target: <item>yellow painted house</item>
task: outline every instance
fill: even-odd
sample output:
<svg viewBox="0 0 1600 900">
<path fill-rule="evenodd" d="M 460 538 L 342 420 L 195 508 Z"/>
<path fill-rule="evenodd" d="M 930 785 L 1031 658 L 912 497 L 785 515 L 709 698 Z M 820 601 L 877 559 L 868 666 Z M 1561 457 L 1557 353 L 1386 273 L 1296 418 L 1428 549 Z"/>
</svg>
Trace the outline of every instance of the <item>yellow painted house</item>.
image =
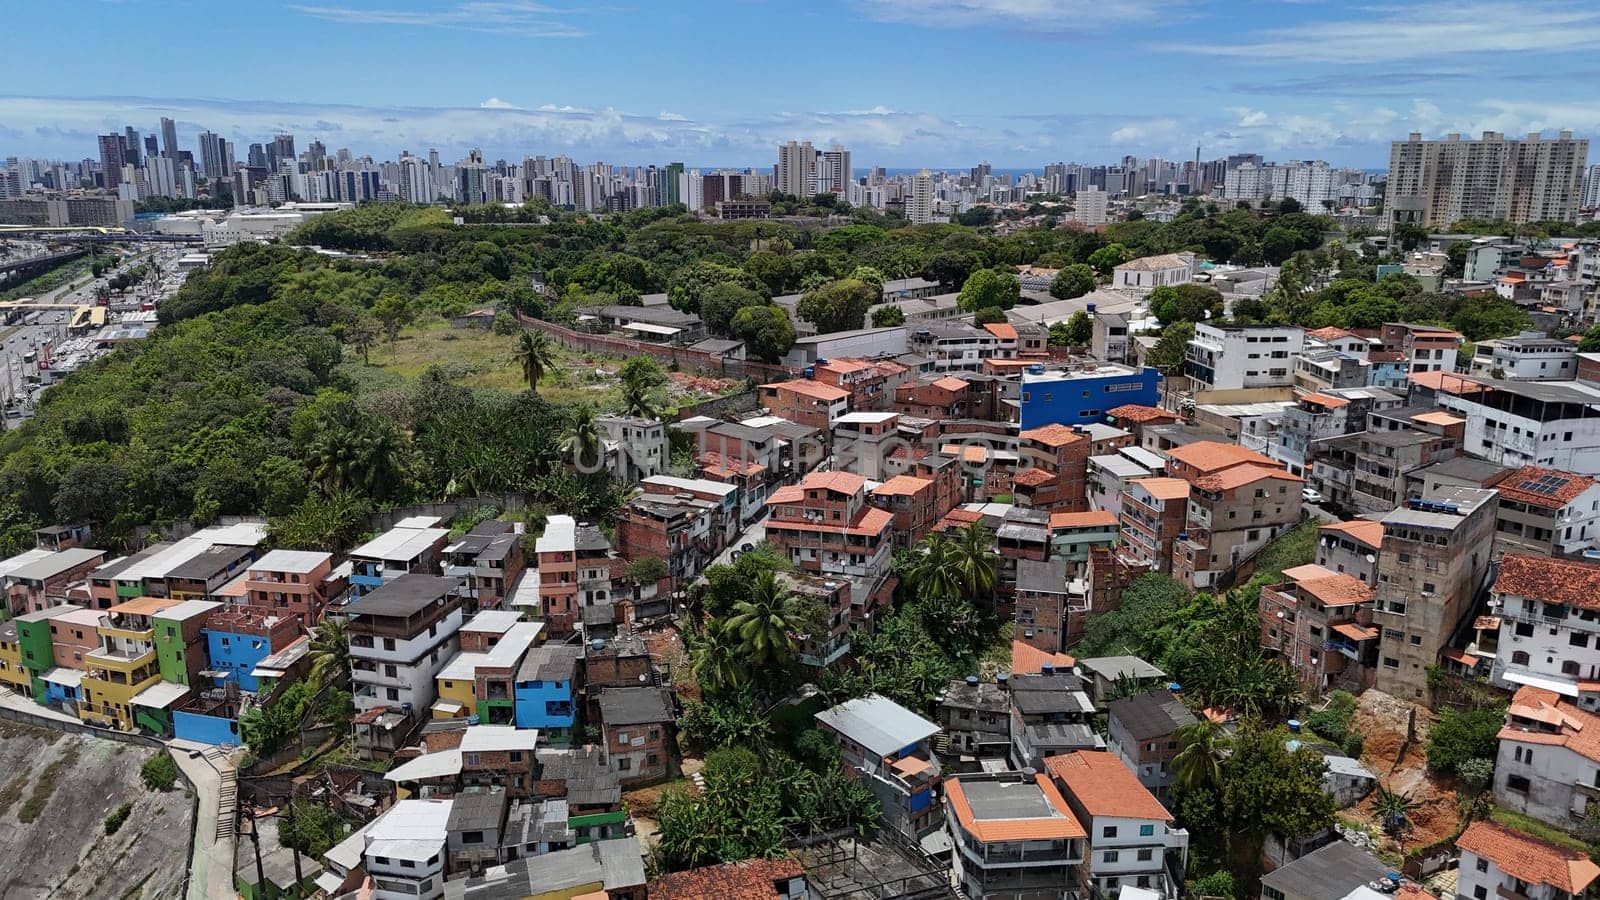
<svg viewBox="0 0 1600 900">
<path fill-rule="evenodd" d="M 161 680 L 154 635 L 153 616 L 184 601 L 176 598 L 141 597 L 111 607 L 100 616 L 98 631 L 101 646 L 84 656 L 85 673 L 81 683 L 83 698 L 79 706 L 80 718 L 91 723 L 124 730 L 133 730 L 135 723 L 134 697 Z"/>
<path fill-rule="evenodd" d="M 432 717 L 438 719 L 465 717 L 476 711 L 475 673 L 477 666 L 487 658 L 488 654 L 480 652 L 459 652 L 439 672 L 436 677 L 437 699 L 431 707 Z"/>
<path fill-rule="evenodd" d="M 22 664 L 21 647 L 15 621 L 0 622 L 0 685 L 5 687 L 23 696 L 32 696 L 32 684 L 29 674 Z"/>
</svg>

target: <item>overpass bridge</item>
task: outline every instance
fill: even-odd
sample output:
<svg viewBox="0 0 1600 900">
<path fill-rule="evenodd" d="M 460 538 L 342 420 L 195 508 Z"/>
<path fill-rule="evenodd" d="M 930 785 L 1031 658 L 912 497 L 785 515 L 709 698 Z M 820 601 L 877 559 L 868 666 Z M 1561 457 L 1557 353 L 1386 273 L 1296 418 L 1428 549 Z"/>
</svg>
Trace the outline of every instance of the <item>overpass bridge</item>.
<svg viewBox="0 0 1600 900">
<path fill-rule="evenodd" d="M 0 262 L 0 285 L 12 279 L 23 280 L 34 277 L 64 263 L 83 256 L 89 251 L 78 248 L 4 262 Z"/>
<path fill-rule="evenodd" d="M 131 231 L 123 227 L 100 226 L 47 226 L 25 225 L 0 225 L 0 238 L 11 236 L 22 237 L 37 237 L 59 242 L 84 243 L 123 243 L 127 242 L 189 244 L 199 244 L 204 239 L 199 235 L 173 235 Z"/>
</svg>

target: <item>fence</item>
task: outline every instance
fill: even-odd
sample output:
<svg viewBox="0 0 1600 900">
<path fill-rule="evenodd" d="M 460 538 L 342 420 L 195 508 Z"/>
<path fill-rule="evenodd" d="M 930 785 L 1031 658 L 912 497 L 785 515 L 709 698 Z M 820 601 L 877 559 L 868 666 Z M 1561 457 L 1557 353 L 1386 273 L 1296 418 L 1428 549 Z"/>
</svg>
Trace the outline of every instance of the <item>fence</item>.
<svg viewBox="0 0 1600 900">
<path fill-rule="evenodd" d="M 756 390 L 748 390 L 734 394 L 680 406 L 677 411 L 677 416 L 680 421 L 698 416 L 704 416 L 721 419 L 737 414 L 753 412 L 761 406 Z"/>
<path fill-rule="evenodd" d="M 689 369 L 754 380 L 786 380 L 800 374 L 799 369 L 752 360 L 727 359 L 720 355 L 678 346 L 575 331 L 554 323 L 519 314 L 522 325 L 544 332 L 565 347 L 583 352 L 620 356 L 648 355 L 680 369 Z"/>
<path fill-rule="evenodd" d="M 31 726 L 50 729 L 70 734 L 79 734 L 118 741 L 154 749 L 165 749 L 165 744 L 162 740 L 146 735 L 101 728 L 80 722 L 67 722 L 48 717 L 35 715 L 25 711 L 6 706 L 0 706 L 0 719 L 6 719 Z"/>
</svg>

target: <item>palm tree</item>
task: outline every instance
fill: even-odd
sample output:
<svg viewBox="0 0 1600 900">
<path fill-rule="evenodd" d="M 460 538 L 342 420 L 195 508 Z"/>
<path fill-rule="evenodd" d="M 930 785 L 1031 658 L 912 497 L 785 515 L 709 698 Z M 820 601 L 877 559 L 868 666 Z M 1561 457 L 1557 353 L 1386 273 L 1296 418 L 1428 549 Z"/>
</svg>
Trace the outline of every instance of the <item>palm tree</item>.
<svg viewBox="0 0 1600 900">
<path fill-rule="evenodd" d="M 746 674 L 737 633 L 724 621 L 712 620 L 702 628 L 692 628 L 686 635 L 690 645 L 690 661 L 696 680 L 703 690 L 730 690 L 742 685 Z"/>
<path fill-rule="evenodd" d="M 960 531 L 956 536 L 954 550 L 954 561 L 966 599 L 975 603 L 981 598 L 993 599 L 997 584 L 998 555 L 993 548 L 993 533 L 978 523 L 973 523 Z"/>
<path fill-rule="evenodd" d="M 963 586 L 955 562 L 955 546 L 943 533 L 935 532 L 925 537 L 910 553 L 907 568 L 907 578 L 914 593 L 919 596 L 953 598 L 963 596 Z"/>
<path fill-rule="evenodd" d="M 567 433 L 563 440 L 562 449 L 581 471 L 590 472 L 595 470 L 601 461 L 602 449 L 602 437 L 596 422 L 596 411 L 587 404 L 578 404 L 574 409 Z"/>
<path fill-rule="evenodd" d="M 796 633 L 800 628 L 797 598 L 770 572 L 762 572 L 752 587 L 750 598 L 737 604 L 727 622 L 727 627 L 737 634 L 744 653 L 754 663 L 786 663 L 798 649 Z"/>
<path fill-rule="evenodd" d="M 358 489 L 370 497 L 380 497 L 397 481 L 400 473 L 402 452 L 399 435 L 391 426 L 361 412 L 352 402 L 334 407 L 320 423 L 320 427 L 308 450 L 311 474 L 328 491 Z"/>
<path fill-rule="evenodd" d="M 1397 839 L 1405 831 L 1409 829 L 1409 813 L 1418 806 L 1409 793 L 1395 792 L 1384 786 L 1379 785 L 1373 804 L 1373 811 L 1379 818 L 1386 833 Z"/>
<path fill-rule="evenodd" d="M 529 392 L 537 393 L 537 384 L 549 370 L 556 366 L 554 345 L 544 331 L 524 331 L 517 341 L 514 357 L 529 385 Z"/>
<path fill-rule="evenodd" d="M 309 652 L 311 663 L 310 677 L 318 689 L 331 683 L 346 684 L 349 678 L 348 655 L 348 639 L 345 619 L 327 616 L 319 622 L 311 638 Z"/>
<path fill-rule="evenodd" d="M 1173 733 L 1181 748 L 1172 760 L 1176 786 L 1184 792 L 1215 786 L 1221 783 L 1223 754 L 1232 741 L 1221 724 L 1207 717 L 1201 717 L 1197 721 L 1181 727 Z"/>
<path fill-rule="evenodd" d="M 621 383 L 621 400 L 624 414 L 645 419 L 658 418 L 659 410 L 651 395 L 654 385 L 645 379 L 636 377 L 624 377 Z"/>
</svg>

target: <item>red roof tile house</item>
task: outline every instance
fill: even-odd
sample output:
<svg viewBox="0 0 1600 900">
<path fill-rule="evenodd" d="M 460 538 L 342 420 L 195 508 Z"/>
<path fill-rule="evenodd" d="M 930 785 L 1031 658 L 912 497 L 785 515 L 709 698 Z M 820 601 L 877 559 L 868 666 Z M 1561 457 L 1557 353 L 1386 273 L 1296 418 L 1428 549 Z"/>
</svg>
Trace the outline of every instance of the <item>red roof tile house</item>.
<svg viewBox="0 0 1600 900">
<path fill-rule="evenodd" d="M 1220 577 L 1267 545 L 1271 540 L 1300 521 L 1303 479 L 1276 466 L 1247 463 L 1192 477 L 1186 537 L 1173 544 L 1172 575 L 1197 589 L 1212 587 Z"/>
<path fill-rule="evenodd" d="M 904 414 L 943 421 L 952 421 L 964 419 L 993 419 L 991 393 L 982 386 L 956 376 L 946 375 L 930 381 L 919 381 L 900 385 L 895 392 L 894 409 Z"/>
<path fill-rule="evenodd" d="M 1495 658 L 1490 681 L 1497 687 L 1510 690 L 1526 683 L 1561 692 L 1589 710 L 1600 709 L 1600 565 L 1509 552 L 1503 557 L 1490 594 L 1499 618 Z"/>
<path fill-rule="evenodd" d="M 945 781 L 945 813 L 953 845 L 952 866 L 964 897 L 1075 897 L 1082 886 L 1080 868 L 1083 864 L 1086 833 L 1056 786 L 1045 775 L 1016 772 L 964 774 Z"/>
<path fill-rule="evenodd" d="M 812 366 L 812 380 L 848 391 L 851 395 L 851 409 L 859 411 L 880 411 L 889 409 L 893 400 L 893 391 L 889 380 L 910 371 L 905 367 L 893 362 L 873 362 L 861 359 L 833 358 Z"/>
<path fill-rule="evenodd" d="M 1133 404 L 1126 404 L 1109 409 L 1106 414 L 1111 425 L 1134 433 L 1137 443 L 1142 445 L 1143 441 L 1142 429 L 1147 426 L 1169 425 L 1179 423 L 1180 417 L 1176 413 L 1156 407 Z"/>
<path fill-rule="evenodd" d="M 1358 693 L 1373 684 L 1376 674 L 1379 629 L 1372 625 L 1375 589 L 1352 576 L 1333 572 L 1312 563 L 1283 570 L 1283 582 L 1262 588 L 1260 600 L 1261 645 L 1287 662 L 1296 672 L 1302 682 L 1322 692 L 1335 688 Z"/>
<path fill-rule="evenodd" d="M 909 475 L 897 475 L 873 488 L 868 494 L 868 503 L 893 514 L 893 542 L 898 549 L 912 546 L 933 527 L 947 510 L 940 509 L 936 502 L 936 486 L 934 481 Z"/>
<path fill-rule="evenodd" d="M 1549 556 L 1567 556 L 1580 554 L 1600 542 L 1600 481 L 1588 476 L 1533 466 L 1526 466 L 1503 474 L 1492 486 L 1499 491 L 1493 552 L 1497 557 L 1506 552 L 1518 552 Z"/>
<path fill-rule="evenodd" d="M 1151 570 L 1167 574 L 1171 572 L 1174 543 L 1185 530 L 1190 486 L 1188 482 L 1178 478 L 1142 478 L 1129 482 L 1122 498 L 1120 524 L 1123 553 L 1132 559 L 1150 566 Z"/>
<path fill-rule="evenodd" d="M 1180 897 L 1181 876 L 1186 867 L 1189 838 L 1187 831 L 1175 827 L 1175 819 L 1115 754 L 1103 751 L 1081 751 L 1046 758 L 1045 767 L 1051 778 L 1060 786 L 1075 815 L 1088 832 L 1088 847 L 1084 868 L 1085 878 L 1100 894 L 1131 886 L 1154 890 L 1166 898 Z"/>
<path fill-rule="evenodd" d="M 1019 506 L 1050 511 L 1079 512 L 1088 510 L 1085 488 L 1086 471 L 1090 440 L 1066 425 L 1054 424 L 1021 432 L 1019 436 L 1019 455 L 1031 463 L 1031 467 L 1020 468 L 1013 479 L 1015 501 Z"/>
<path fill-rule="evenodd" d="M 1356 519 L 1349 521 L 1332 523 L 1320 526 L 1315 559 L 1316 564 L 1332 571 L 1348 574 L 1375 588 L 1377 584 L 1377 555 L 1381 549 L 1384 527 L 1378 520 Z"/>
<path fill-rule="evenodd" d="M 761 403 L 775 416 L 818 429 L 826 441 L 830 437 L 835 421 L 850 411 L 851 392 L 814 380 L 794 380 L 759 386 L 758 395 Z"/>
<path fill-rule="evenodd" d="M 1500 730 L 1493 789 L 1497 804 L 1567 830 L 1575 830 L 1589 822 L 1591 811 L 1600 799 L 1600 716 L 1576 706 L 1556 692 L 1525 685 L 1517 690 L 1509 707 L 1505 726 Z"/>
<path fill-rule="evenodd" d="M 857 618 L 864 618 L 892 588 L 889 571 L 894 542 L 894 514 L 868 504 L 863 476 L 840 472 L 818 472 L 807 475 L 799 484 L 786 486 L 773 492 L 768 499 L 767 540 L 801 572 L 858 579 L 862 589 L 858 595 L 852 588 Z"/>
<path fill-rule="evenodd" d="M 806 900 L 811 894 L 804 868 L 794 859 L 786 857 L 778 859 L 757 859 L 707 866 L 663 875 L 647 883 L 647 893 L 651 900 L 706 900 L 711 897 L 720 900 Z"/>
<path fill-rule="evenodd" d="M 1476 821 L 1455 842 L 1461 853 L 1457 890 L 1457 897 L 1511 900 L 1560 900 L 1585 893 L 1600 875 L 1600 868 L 1584 853 L 1557 845 L 1489 821 Z"/>
</svg>

